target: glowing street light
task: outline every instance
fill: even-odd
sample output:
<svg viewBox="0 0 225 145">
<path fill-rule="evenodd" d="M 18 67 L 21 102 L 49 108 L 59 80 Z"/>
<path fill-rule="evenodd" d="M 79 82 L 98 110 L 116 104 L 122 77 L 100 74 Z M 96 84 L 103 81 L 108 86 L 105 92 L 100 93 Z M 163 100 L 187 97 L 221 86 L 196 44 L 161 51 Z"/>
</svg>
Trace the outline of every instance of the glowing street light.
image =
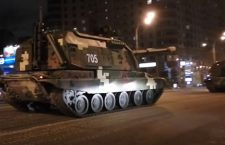
<svg viewBox="0 0 225 145">
<path fill-rule="evenodd" d="M 225 40 L 225 32 L 223 32 L 221 37 L 220 38 L 222 41 Z"/>
<path fill-rule="evenodd" d="M 155 11 L 151 11 L 147 12 L 145 17 L 143 21 L 143 22 L 145 25 L 149 25 L 153 23 L 151 22 L 153 22 L 156 15 Z M 136 44 L 136 49 L 140 48 L 139 47 L 139 37 L 138 39 L 139 35 L 138 33 L 139 31 L 140 24 L 139 21 L 135 30 L 135 38 L 136 42 L 135 40 Z"/>
<path fill-rule="evenodd" d="M 202 43 L 201 45 L 202 47 L 206 47 L 207 45 L 207 43 Z"/>
<path fill-rule="evenodd" d="M 149 25 L 152 23 L 156 15 L 157 14 L 153 11 L 149 12 L 146 14 L 146 16 L 144 20 L 144 24 Z"/>
</svg>

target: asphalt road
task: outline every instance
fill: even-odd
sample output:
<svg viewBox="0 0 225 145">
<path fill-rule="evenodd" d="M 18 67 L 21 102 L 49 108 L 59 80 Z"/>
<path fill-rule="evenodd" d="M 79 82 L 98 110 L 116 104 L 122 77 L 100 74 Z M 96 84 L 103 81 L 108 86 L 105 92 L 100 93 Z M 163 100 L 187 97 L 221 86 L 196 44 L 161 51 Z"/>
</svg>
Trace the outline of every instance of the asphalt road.
<svg viewBox="0 0 225 145">
<path fill-rule="evenodd" d="M 144 107 L 134 108 L 123 111 L 109 113 L 105 113 L 93 116 L 82 118 L 73 118 L 64 116 L 54 112 L 50 112 L 45 114 L 37 113 L 27 113 L 19 112 L 6 104 L 0 104 L 0 145 L 225 145 L 225 93 L 210 93 L 205 89 L 184 89 L 180 90 L 167 90 L 156 104 L 151 107 Z"/>
</svg>

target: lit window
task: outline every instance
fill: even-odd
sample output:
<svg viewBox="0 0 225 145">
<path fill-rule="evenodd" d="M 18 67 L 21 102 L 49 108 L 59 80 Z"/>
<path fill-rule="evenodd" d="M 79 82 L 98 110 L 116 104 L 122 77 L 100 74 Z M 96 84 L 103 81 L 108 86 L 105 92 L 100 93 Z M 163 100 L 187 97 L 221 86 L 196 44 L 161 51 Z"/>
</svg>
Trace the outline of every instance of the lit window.
<svg viewBox="0 0 225 145">
<path fill-rule="evenodd" d="M 84 24 L 87 22 L 84 20 L 82 20 L 81 23 Z"/>
<path fill-rule="evenodd" d="M 185 26 L 188 31 L 190 29 L 190 25 L 187 25 Z"/>
<path fill-rule="evenodd" d="M 85 31 L 88 29 L 85 27 L 83 27 L 82 30 Z"/>
</svg>

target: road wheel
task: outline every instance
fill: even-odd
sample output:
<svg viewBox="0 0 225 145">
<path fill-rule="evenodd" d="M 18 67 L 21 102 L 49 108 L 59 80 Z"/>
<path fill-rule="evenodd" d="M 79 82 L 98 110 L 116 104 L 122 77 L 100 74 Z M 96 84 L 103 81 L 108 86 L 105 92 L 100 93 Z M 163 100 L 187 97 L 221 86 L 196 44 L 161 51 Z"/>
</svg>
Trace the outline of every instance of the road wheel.
<svg viewBox="0 0 225 145">
<path fill-rule="evenodd" d="M 154 95 L 154 91 L 152 90 L 144 90 L 143 93 L 143 98 L 145 103 L 148 104 L 152 104 L 153 103 Z"/>
<path fill-rule="evenodd" d="M 135 106 L 139 106 L 143 104 L 143 99 L 141 91 L 134 91 L 136 92 L 132 92 L 131 95 L 132 102 Z"/>
<path fill-rule="evenodd" d="M 123 109 L 128 107 L 129 103 L 129 96 L 127 92 L 122 92 L 117 95 L 117 100 L 119 107 Z"/>
<path fill-rule="evenodd" d="M 86 96 L 82 94 L 76 96 L 74 91 L 72 90 L 66 90 L 56 89 L 51 93 L 50 97 L 51 95 L 52 102 L 60 111 L 61 112 L 66 115 L 73 116 L 81 117 L 81 116 L 86 114 L 88 112 L 89 106 L 89 102 Z"/>
<path fill-rule="evenodd" d="M 112 111 L 115 107 L 116 102 L 115 95 L 112 93 L 107 93 L 104 99 L 104 105 L 107 111 Z"/>
<path fill-rule="evenodd" d="M 87 97 L 85 95 L 81 94 L 77 96 L 73 90 L 65 90 L 55 89 L 51 94 L 52 103 L 64 114 L 66 115 L 73 116 L 81 117 L 81 116 L 86 114 L 88 112 L 89 104 Z"/>
<path fill-rule="evenodd" d="M 74 104 L 74 110 L 76 115 L 79 116 L 85 115 L 88 111 L 89 107 L 89 102 L 87 96 L 83 95 L 78 95 L 80 96 L 76 97 Z"/>
<path fill-rule="evenodd" d="M 103 99 L 102 95 L 98 94 L 97 94 L 93 95 L 93 96 L 91 100 L 91 108 L 93 112 L 98 113 L 96 112 L 101 112 L 103 107 L 103 103 L 104 105 L 103 100 Z"/>
</svg>

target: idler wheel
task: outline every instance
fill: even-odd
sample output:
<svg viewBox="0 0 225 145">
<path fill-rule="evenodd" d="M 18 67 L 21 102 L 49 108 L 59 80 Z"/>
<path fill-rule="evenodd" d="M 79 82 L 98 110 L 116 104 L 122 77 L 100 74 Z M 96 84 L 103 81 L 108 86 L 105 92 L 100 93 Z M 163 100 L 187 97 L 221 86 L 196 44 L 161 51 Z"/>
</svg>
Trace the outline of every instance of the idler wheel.
<svg viewBox="0 0 225 145">
<path fill-rule="evenodd" d="M 127 92 L 122 92 L 120 93 L 119 93 L 117 97 L 118 99 L 118 103 L 119 107 L 123 109 L 128 107 L 129 103 L 129 97 Z"/>
<path fill-rule="evenodd" d="M 136 91 L 131 93 L 132 102 L 135 106 L 139 106 L 143 104 L 143 99 L 141 91 Z"/>
<path fill-rule="evenodd" d="M 106 109 L 106 110 L 111 111 L 115 108 L 116 101 L 115 96 L 113 93 L 107 93 L 104 99 L 104 105 Z"/>
<path fill-rule="evenodd" d="M 155 94 L 153 90 L 145 90 L 143 93 L 143 98 L 145 103 L 148 104 L 152 104 L 154 99 L 154 96 Z"/>
<path fill-rule="evenodd" d="M 55 89 L 51 94 L 52 103 L 57 107 L 60 111 L 61 112 L 66 115 L 75 116 L 73 115 L 80 117 L 88 112 L 89 106 L 89 102 L 87 98 L 84 94 L 80 94 L 79 96 L 75 96 L 75 94 L 74 90 L 67 90 Z"/>
<path fill-rule="evenodd" d="M 64 90 L 64 91 L 60 89 L 54 89 L 50 95 L 51 101 L 60 112 L 66 115 L 73 116 L 75 115 L 73 110 L 72 108 L 73 104 L 72 103 L 75 96 L 73 95 L 75 95 L 73 91 L 69 90 Z"/>
<path fill-rule="evenodd" d="M 103 99 L 102 95 L 98 94 L 97 94 L 93 95 L 93 96 L 91 100 L 91 108 L 93 112 L 98 113 L 96 112 L 101 112 L 103 107 L 103 103 L 104 105 L 103 100 Z"/>
</svg>

